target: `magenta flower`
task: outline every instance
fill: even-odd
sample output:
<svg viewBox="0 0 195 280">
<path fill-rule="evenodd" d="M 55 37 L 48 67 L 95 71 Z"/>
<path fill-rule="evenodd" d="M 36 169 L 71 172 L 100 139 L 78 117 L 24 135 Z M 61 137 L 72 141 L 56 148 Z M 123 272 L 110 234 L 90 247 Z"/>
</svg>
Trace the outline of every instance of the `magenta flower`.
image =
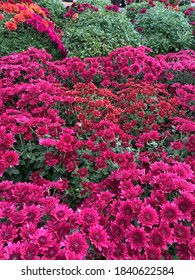
<svg viewBox="0 0 195 280">
<path fill-rule="evenodd" d="M 18 241 L 17 243 L 13 243 L 9 242 L 8 243 L 6 247 L 4 247 L 4 259 L 9 260 L 21 260 L 21 250 L 23 246 L 23 244 Z"/>
<path fill-rule="evenodd" d="M 150 246 L 153 246 L 157 248 L 161 248 L 166 250 L 167 248 L 166 242 L 166 238 L 165 236 L 161 234 L 160 230 L 158 228 L 154 228 L 149 235 L 149 238 Z"/>
<path fill-rule="evenodd" d="M 15 165 L 19 165 L 19 157 L 18 153 L 17 153 L 14 151 L 7 151 L 3 154 L 2 159 L 3 163 L 8 167 L 14 167 Z"/>
<path fill-rule="evenodd" d="M 131 226 L 129 231 L 127 233 L 127 239 L 126 239 L 130 244 L 132 249 L 134 250 L 138 250 L 139 252 L 143 251 L 141 250 L 147 246 L 147 235 L 144 229 L 143 228 Z"/>
<path fill-rule="evenodd" d="M 102 251 L 103 248 L 108 248 L 108 235 L 105 229 L 103 229 L 103 227 L 96 225 L 97 226 L 92 226 L 89 231 L 89 238 L 91 242 L 98 250 Z"/>
<path fill-rule="evenodd" d="M 99 221 L 100 218 L 97 211 L 95 209 L 91 208 L 85 208 L 81 210 L 79 214 L 79 219 L 80 223 L 88 226 L 96 225 Z"/>
<path fill-rule="evenodd" d="M 145 249 L 145 251 L 146 259 L 149 260 L 161 260 L 162 258 L 161 249 L 157 247 L 153 246 L 151 246 Z"/>
<path fill-rule="evenodd" d="M 40 228 L 36 230 L 33 234 L 29 235 L 32 243 L 37 245 L 40 248 L 44 248 L 45 246 L 45 248 L 51 245 L 53 241 L 53 234 L 47 230 L 42 228 Z"/>
<path fill-rule="evenodd" d="M 154 225 L 159 223 L 159 220 L 157 212 L 155 209 L 149 206 L 143 206 L 141 210 L 139 215 L 138 216 L 139 222 L 143 225 L 141 226 L 146 226 L 152 228 Z"/>
<path fill-rule="evenodd" d="M 161 221 L 166 222 L 164 221 L 169 222 L 177 222 L 179 217 L 179 211 L 176 205 L 177 204 L 172 203 L 167 201 L 167 202 L 162 205 L 161 214 Z"/>
<path fill-rule="evenodd" d="M 72 235 L 68 236 L 67 235 L 66 241 L 62 242 L 61 245 L 64 246 L 65 246 L 66 250 L 65 254 L 66 258 L 70 260 L 72 259 L 84 260 L 87 254 L 88 247 L 89 247 L 86 241 L 86 239 L 81 233 L 75 232 Z"/>
</svg>

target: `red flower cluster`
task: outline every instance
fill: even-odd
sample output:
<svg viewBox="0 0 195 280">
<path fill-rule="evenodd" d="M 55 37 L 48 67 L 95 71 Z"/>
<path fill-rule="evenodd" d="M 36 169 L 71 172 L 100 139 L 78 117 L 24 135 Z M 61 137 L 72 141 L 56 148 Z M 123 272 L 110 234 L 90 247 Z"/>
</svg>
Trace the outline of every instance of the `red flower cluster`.
<svg viewBox="0 0 195 280">
<path fill-rule="evenodd" d="M 126 47 L 112 52 L 108 57 L 96 58 L 88 58 L 83 61 L 77 58 L 65 59 L 61 61 L 52 62 L 49 53 L 32 48 L 22 53 L 0 58 L 0 177 L 0 246 L 1 250 L 0 259 L 67 259 L 110 259 L 114 260 L 137 259 L 168 259 L 175 258 L 195 260 L 195 175 L 195 139 L 194 135 L 195 123 L 193 118 L 195 85 L 176 83 L 175 79 L 187 73 L 194 75 L 195 52 L 185 51 L 154 58 L 146 55 L 144 46 L 138 48 Z"/>
</svg>

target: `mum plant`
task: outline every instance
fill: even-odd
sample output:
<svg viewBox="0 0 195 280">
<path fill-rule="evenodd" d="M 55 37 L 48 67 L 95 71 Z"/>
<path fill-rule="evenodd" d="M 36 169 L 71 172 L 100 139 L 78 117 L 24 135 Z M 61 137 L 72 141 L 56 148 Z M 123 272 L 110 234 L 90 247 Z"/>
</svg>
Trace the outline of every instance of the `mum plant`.
<svg viewBox="0 0 195 280">
<path fill-rule="evenodd" d="M 61 39 L 62 35 L 62 29 L 55 29 L 55 24 L 50 20 L 48 11 L 43 9 L 39 6 L 31 1 L 22 1 L 14 3 L 0 1 L 0 37 L 2 38 L 1 42 L 0 51 L 0 56 L 6 55 L 12 52 L 19 52 L 24 50 L 31 46 L 39 48 L 46 48 L 46 50 L 53 54 L 53 57 L 57 59 L 62 58 L 66 56 L 66 50 L 63 44 Z"/>
<path fill-rule="evenodd" d="M 192 40 L 192 29 L 188 22 L 181 13 L 179 13 L 176 11 L 164 8 L 159 6 L 148 10 L 146 13 L 137 15 L 135 21 L 135 28 L 139 30 L 142 36 L 142 44 L 147 46 L 153 49 L 154 54 L 164 53 L 171 52 L 175 52 L 182 49 L 190 49 Z"/>
<path fill-rule="evenodd" d="M 128 21 L 124 14 L 116 12 L 115 9 L 109 10 L 108 8 L 104 10 L 99 10 L 93 6 L 86 4 L 81 5 L 79 3 L 77 7 L 76 5 L 71 6 L 65 16 L 66 23 L 64 31 L 63 41 L 66 46 L 70 57 L 77 56 L 81 58 L 98 56 L 107 55 L 111 51 L 118 47 L 129 45 L 138 46 L 140 42 L 140 38 L 139 33 L 135 31 L 133 27 Z"/>
<path fill-rule="evenodd" d="M 145 55 L 143 47 L 138 48 L 126 47 L 114 51 L 107 57 L 86 59 L 82 61 L 77 58 L 67 58 L 62 61 L 53 62 L 51 56 L 47 52 L 32 48 L 20 54 L 14 54 L 0 59 L 1 86 L 0 111 L 0 227 L 0 259 L 21 259 L 25 260 L 62 259 L 70 260 L 81 259 L 109 259 L 114 260 L 137 259 L 195 259 L 195 240 L 194 231 L 195 203 L 194 199 L 195 185 L 194 134 L 195 126 L 193 117 L 194 107 L 193 101 L 195 89 L 194 85 L 175 83 L 167 85 L 165 77 L 170 79 L 169 70 L 175 65 L 170 65 L 166 56 L 156 58 Z M 112 89 L 105 86 L 98 86 L 88 81 L 83 82 L 75 81 L 78 68 L 84 67 L 83 72 L 89 78 L 91 68 L 102 69 L 105 76 L 104 67 L 112 67 L 111 60 L 119 72 L 118 83 L 112 84 Z M 187 56 L 192 63 L 195 55 L 184 51 L 183 54 L 170 54 L 170 61 L 180 57 L 185 67 Z M 128 60 L 134 61 L 129 67 L 125 66 Z M 127 70 L 131 71 L 132 78 L 127 76 Z M 74 84 L 69 83 L 73 78 Z"/>
</svg>

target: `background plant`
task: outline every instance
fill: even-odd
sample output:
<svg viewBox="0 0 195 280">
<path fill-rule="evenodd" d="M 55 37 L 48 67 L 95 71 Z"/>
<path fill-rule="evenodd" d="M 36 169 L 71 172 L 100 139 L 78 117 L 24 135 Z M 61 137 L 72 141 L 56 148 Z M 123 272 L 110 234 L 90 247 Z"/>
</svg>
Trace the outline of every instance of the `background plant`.
<svg viewBox="0 0 195 280">
<path fill-rule="evenodd" d="M 63 1 L 57 0 L 35 0 L 35 4 L 36 3 L 40 6 L 47 9 L 49 12 L 51 20 L 54 22 L 57 27 L 63 28 L 64 22 L 64 15 L 66 12 L 67 11 L 65 5 L 61 2 Z"/>
<path fill-rule="evenodd" d="M 147 46 L 153 49 L 154 54 L 161 53 L 173 52 L 177 51 L 181 49 L 188 49 L 191 47 L 192 37 L 192 31 L 191 27 L 188 22 L 181 13 L 161 7 L 154 7 L 153 9 L 149 9 L 146 13 L 137 15 L 135 23 L 135 28 L 139 28 L 142 36 L 142 43 Z"/>
<path fill-rule="evenodd" d="M 94 57 L 92 56 L 107 55 L 111 51 L 116 48 L 122 46 L 129 45 L 138 46 L 140 40 L 139 35 L 134 29 L 123 14 L 110 11 L 105 11 L 101 11 L 95 12 L 88 11 L 80 14 L 77 20 L 67 19 L 66 23 L 66 27 L 64 33 L 63 41 L 66 46 L 70 57 L 77 56 L 83 58 L 89 56 Z"/>
</svg>

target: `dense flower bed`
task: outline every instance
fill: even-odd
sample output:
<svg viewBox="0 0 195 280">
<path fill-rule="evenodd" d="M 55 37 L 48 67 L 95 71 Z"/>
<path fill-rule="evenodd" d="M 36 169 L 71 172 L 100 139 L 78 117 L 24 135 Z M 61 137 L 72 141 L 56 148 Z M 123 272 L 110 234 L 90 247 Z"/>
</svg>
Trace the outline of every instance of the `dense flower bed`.
<svg viewBox="0 0 195 280">
<path fill-rule="evenodd" d="M 21 31 L 25 29 L 25 25 L 32 27 L 39 32 L 36 33 L 46 34 L 50 40 L 57 48 L 61 53 L 62 57 L 66 57 L 66 50 L 61 39 L 63 31 L 59 28 L 56 28 L 55 23 L 50 20 L 50 15 L 48 10 L 41 7 L 37 4 L 32 1 L 28 1 L 24 0 L 25 1 L 16 1 L 16 3 L 13 1 L 0 1 L 0 28 L 1 32 L 0 37 L 4 34 L 1 30 L 6 30 L 7 33 L 10 34 L 10 32 L 20 32 L 17 36 L 24 36 L 24 42 L 25 40 L 25 33 Z M 6 48 L 2 40 L 2 44 L 0 51 L 0 56 L 4 55 L 7 52 L 3 49 Z M 13 46 L 9 46 L 9 51 L 12 52 Z M 40 44 L 41 41 L 37 35 L 34 39 L 40 40 Z M 3 40 L 5 38 L 0 38 Z M 15 43 L 13 40 L 13 45 Z"/>
<path fill-rule="evenodd" d="M 0 249 L 0 259 L 162 259 L 195 259 L 195 200 L 194 196 L 195 146 L 194 98 L 195 86 L 189 82 L 194 79 L 195 52 L 187 51 L 153 57 L 149 56 L 149 49 L 144 47 L 137 48 L 125 47 L 116 50 L 106 57 L 88 58 L 83 61 L 78 58 L 52 62 L 49 53 L 31 48 L 25 52 L 0 58 L 0 117 Z M 179 83 L 177 79 L 183 79 L 184 83 Z"/>
</svg>

